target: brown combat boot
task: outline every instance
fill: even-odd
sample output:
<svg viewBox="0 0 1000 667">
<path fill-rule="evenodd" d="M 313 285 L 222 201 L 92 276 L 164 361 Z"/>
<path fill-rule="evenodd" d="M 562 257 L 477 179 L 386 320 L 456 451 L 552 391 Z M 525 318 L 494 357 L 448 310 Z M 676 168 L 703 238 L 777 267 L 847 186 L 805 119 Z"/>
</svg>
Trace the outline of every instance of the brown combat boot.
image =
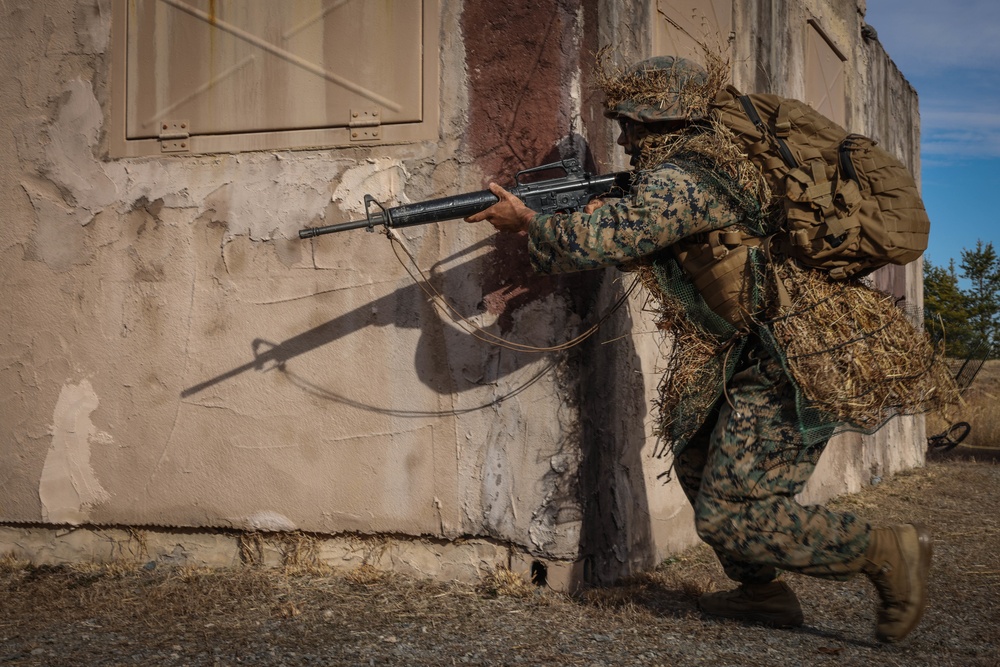
<svg viewBox="0 0 1000 667">
<path fill-rule="evenodd" d="M 901 640 L 918 624 L 926 605 L 926 587 L 932 551 L 930 536 L 923 526 L 915 523 L 874 529 L 871 535 L 871 541 L 863 560 L 861 570 L 871 579 L 881 598 L 881 605 L 878 615 L 876 635 L 879 640 L 885 642 L 895 642 Z"/>
<path fill-rule="evenodd" d="M 800 604 L 795 594 L 788 585 L 780 581 L 773 581 L 763 584 L 744 583 L 732 590 L 702 595 L 698 601 L 699 608 L 705 613 L 714 616 L 753 623 L 759 623 L 777 627 L 797 627 L 803 625 L 803 615 Z"/>
</svg>

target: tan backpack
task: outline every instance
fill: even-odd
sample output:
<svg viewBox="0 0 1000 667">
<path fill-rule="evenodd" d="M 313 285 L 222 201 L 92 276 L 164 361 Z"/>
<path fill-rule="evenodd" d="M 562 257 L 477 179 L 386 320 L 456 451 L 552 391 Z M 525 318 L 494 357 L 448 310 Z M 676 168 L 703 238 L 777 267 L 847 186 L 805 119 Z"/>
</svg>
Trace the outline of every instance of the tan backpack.
<svg viewBox="0 0 1000 667">
<path fill-rule="evenodd" d="M 730 128 L 745 148 L 751 160 L 761 168 L 775 196 L 781 197 L 787 217 L 785 252 L 807 266 L 828 271 L 835 280 L 861 276 L 889 263 L 903 265 L 916 259 L 926 250 L 930 223 L 913 177 L 905 166 L 867 137 L 851 134 L 803 102 L 770 95 L 742 95 L 731 86 L 718 96 L 713 106 L 724 125 Z"/>
<path fill-rule="evenodd" d="M 743 95 L 731 86 L 717 96 L 712 108 L 722 123 L 732 131 L 751 161 L 761 169 L 770 188 L 786 215 L 782 230 L 770 240 L 769 249 L 779 255 L 795 258 L 804 266 L 824 270 L 835 279 L 859 278 L 887 264 L 905 265 L 919 257 L 927 246 L 930 223 L 913 177 L 905 166 L 867 137 L 851 134 L 809 106 L 796 100 L 763 94 Z M 741 328 L 748 323 L 747 246 L 761 245 L 761 240 L 735 231 L 723 230 L 711 233 L 701 243 L 676 245 L 676 256 L 709 306 L 728 321 Z"/>
</svg>

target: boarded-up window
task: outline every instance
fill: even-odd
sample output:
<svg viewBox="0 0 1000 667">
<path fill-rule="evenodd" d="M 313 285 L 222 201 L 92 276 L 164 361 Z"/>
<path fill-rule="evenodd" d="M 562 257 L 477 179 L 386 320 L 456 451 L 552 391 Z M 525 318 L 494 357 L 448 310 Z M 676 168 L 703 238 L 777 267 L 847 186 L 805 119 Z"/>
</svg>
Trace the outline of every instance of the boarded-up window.
<svg viewBox="0 0 1000 667">
<path fill-rule="evenodd" d="M 166 152 L 207 152 L 416 141 L 437 135 L 439 0 L 115 0 L 115 106 L 113 151 L 118 155 L 139 155 Z"/>
<path fill-rule="evenodd" d="M 698 41 L 721 53 L 728 51 L 730 37 L 733 27 L 733 0 L 656 0 L 653 4 L 652 31 L 652 46 L 654 55 L 673 55 L 685 57 L 704 63 L 703 51 Z"/>
<path fill-rule="evenodd" d="M 845 80 L 846 58 L 815 22 L 811 21 L 807 24 L 806 46 L 806 102 L 832 120 L 842 126 L 846 126 L 846 87 Z"/>
</svg>

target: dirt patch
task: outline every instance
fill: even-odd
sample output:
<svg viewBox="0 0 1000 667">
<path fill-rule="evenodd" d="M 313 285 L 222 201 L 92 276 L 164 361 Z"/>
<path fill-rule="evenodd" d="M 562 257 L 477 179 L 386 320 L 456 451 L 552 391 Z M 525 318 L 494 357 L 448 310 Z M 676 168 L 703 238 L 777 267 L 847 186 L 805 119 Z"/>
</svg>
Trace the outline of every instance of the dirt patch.
<svg viewBox="0 0 1000 667">
<path fill-rule="evenodd" d="M 1000 463 L 1000 448 L 989 446 L 962 443 L 950 449 L 928 451 L 928 460 L 933 461 L 965 461 L 973 463 L 982 462 Z"/>
<path fill-rule="evenodd" d="M 478 586 L 446 585 L 387 575 L 366 567 L 344 574 L 309 565 L 307 557 L 286 568 L 245 567 L 231 570 L 168 569 L 126 562 L 100 567 L 30 567 L 9 558 L 0 563 L 0 663 L 19 665 L 675 665 L 999 665 L 1000 630 L 1000 465 L 943 460 L 832 504 L 879 523 L 920 520 L 933 530 L 936 554 L 930 587 L 931 601 L 921 626 L 900 646 L 882 646 L 873 641 L 875 595 L 863 577 L 840 583 L 788 575 L 806 610 L 806 626 L 796 630 L 778 630 L 707 619 L 698 614 L 694 599 L 703 592 L 730 586 L 709 551 L 700 547 L 670 559 L 655 571 L 614 587 L 594 589 L 576 598 L 518 584 L 501 571 Z"/>
</svg>

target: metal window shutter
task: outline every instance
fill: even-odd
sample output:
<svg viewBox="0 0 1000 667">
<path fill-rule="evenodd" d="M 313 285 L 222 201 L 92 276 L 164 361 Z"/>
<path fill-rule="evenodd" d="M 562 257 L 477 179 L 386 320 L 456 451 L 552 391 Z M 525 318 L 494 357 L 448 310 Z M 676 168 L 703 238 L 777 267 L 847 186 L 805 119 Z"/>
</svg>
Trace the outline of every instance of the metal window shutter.
<svg viewBox="0 0 1000 667">
<path fill-rule="evenodd" d="M 807 25 L 806 48 L 806 79 L 805 102 L 841 126 L 846 126 L 846 59 L 815 23 L 811 22 Z"/>
<path fill-rule="evenodd" d="M 658 0 L 654 3 L 653 30 L 653 48 L 655 54 L 664 54 L 677 55 L 700 62 L 704 61 L 702 49 L 697 45 L 693 37 L 714 48 L 718 45 L 723 52 L 728 49 L 728 40 L 733 28 L 733 0 Z M 682 27 L 684 31 L 678 29 L 665 20 L 665 15 Z"/>
<path fill-rule="evenodd" d="M 183 121 L 183 133 L 191 136 L 233 134 L 418 122 L 422 120 L 423 39 L 422 0 L 148 0 L 131 0 L 128 4 L 126 127 L 127 139 L 160 138 L 170 122 Z"/>
</svg>

